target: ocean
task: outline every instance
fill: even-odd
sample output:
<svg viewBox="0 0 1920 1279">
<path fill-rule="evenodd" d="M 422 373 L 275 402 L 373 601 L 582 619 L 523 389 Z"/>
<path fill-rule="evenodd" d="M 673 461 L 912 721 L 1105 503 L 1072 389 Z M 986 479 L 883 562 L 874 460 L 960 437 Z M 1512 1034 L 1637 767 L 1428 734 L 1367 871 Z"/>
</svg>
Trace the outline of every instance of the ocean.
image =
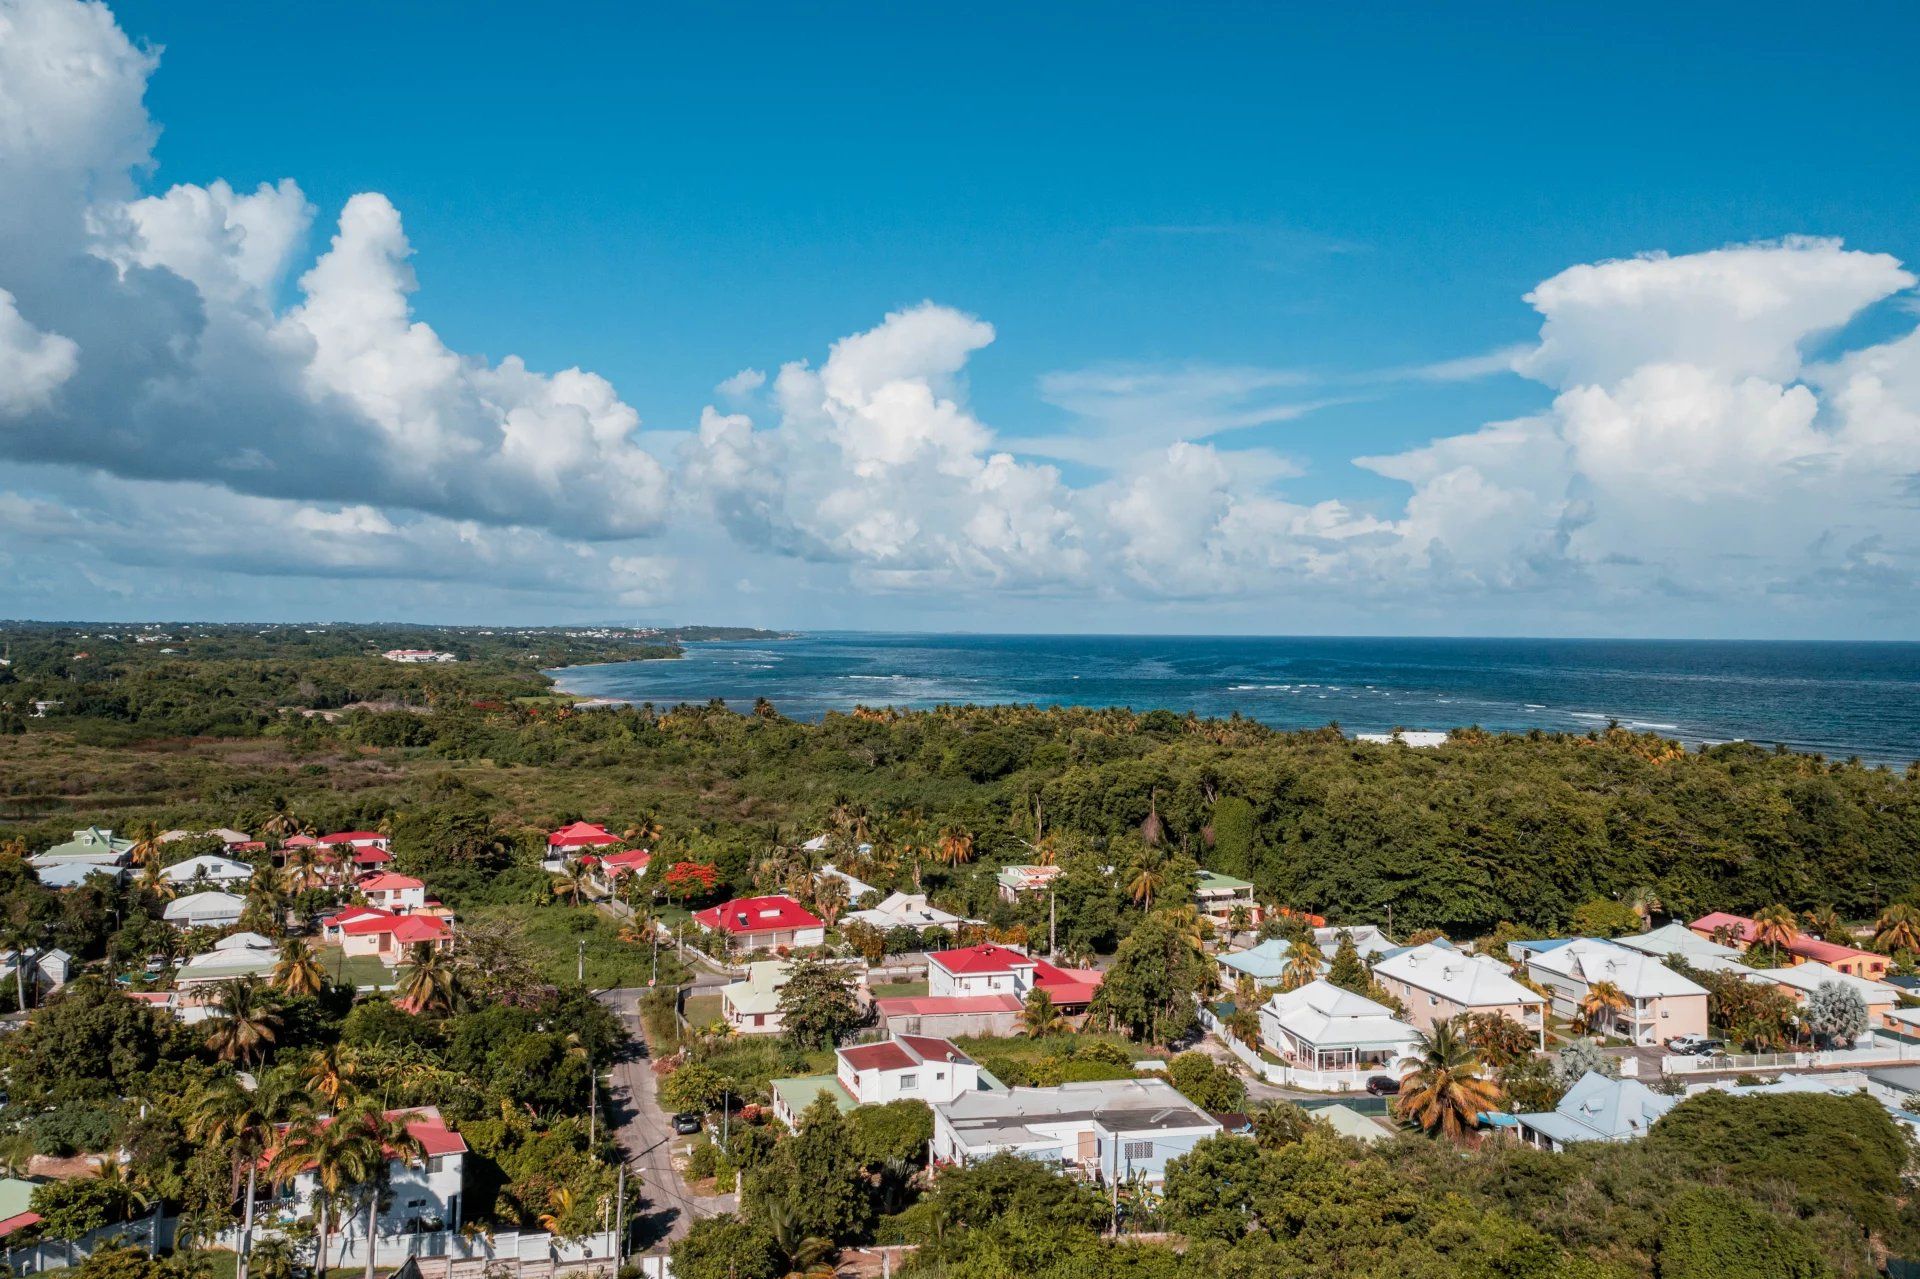
<svg viewBox="0 0 1920 1279">
<path fill-rule="evenodd" d="M 784 640 L 690 644 L 683 659 L 583 666 L 552 672 L 562 688 L 575 694 L 665 705 L 721 698 L 743 711 L 762 696 L 787 716 L 804 720 L 860 705 L 923 708 L 943 703 L 1023 703 L 1189 710 L 1208 716 L 1242 715 L 1289 730 L 1336 722 L 1348 732 L 1445 729 L 1469 725 L 1495 730 L 1586 731 L 1612 721 L 1698 745 L 1741 739 L 1900 767 L 1920 757 L 1920 643 L 959 635 L 808 633 Z"/>
</svg>

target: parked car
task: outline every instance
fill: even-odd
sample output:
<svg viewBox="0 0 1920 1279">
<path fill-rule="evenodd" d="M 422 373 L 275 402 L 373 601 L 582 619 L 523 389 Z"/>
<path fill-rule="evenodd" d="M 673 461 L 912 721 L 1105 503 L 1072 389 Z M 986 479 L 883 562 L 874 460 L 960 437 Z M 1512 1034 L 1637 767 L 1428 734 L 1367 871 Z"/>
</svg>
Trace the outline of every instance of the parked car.
<svg viewBox="0 0 1920 1279">
<path fill-rule="evenodd" d="M 684 1135 L 696 1134 L 702 1131 L 704 1127 L 704 1115 L 698 1112 L 679 1112 L 674 1115 L 672 1121 L 674 1130 L 677 1134 Z"/>
<path fill-rule="evenodd" d="M 1665 1046 L 1669 1052 L 1677 1055 L 1708 1056 L 1721 1052 L 1724 1048 L 1723 1042 L 1703 1035 L 1690 1034 L 1673 1037 L 1667 1040 Z"/>
<path fill-rule="evenodd" d="M 1400 1081 L 1391 1076 L 1381 1075 L 1375 1075 L 1368 1079 L 1365 1086 L 1369 1095 L 1376 1096 L 1388 1096 L 1397 1095 L 1400 1090 Z"/>
</svg>

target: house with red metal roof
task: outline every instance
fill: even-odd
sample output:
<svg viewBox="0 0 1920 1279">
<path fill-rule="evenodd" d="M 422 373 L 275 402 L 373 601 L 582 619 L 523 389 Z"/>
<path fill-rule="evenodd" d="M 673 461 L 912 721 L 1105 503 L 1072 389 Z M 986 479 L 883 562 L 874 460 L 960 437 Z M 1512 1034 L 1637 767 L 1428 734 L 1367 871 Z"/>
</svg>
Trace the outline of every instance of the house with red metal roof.
<svg viewBox="0 0 1920 1279">
<path fill-rule="evenodd" d="M 368 875 L 359 881 L 357 888 L 370 906 L 388 911 L 399 912 L 422 909 L 427 905 L 423 880 L 392 872 L 379 872 Z"/>
<path fill-rule="evenodd" d="M 651 858 L 650 852 L 643 849 L 632 849 L 602 855 L 597 858 L 596 876 L 610 889 L 619 878 L 629 875 L 642 878 L 647 872 Z"/>
<path fill-rule="evenodd" d="M 549 833 L 548 846 L 551 851 L 564 853 L 618 846 L 623 842 L 603 826 L 585 821 L 576 821 Z"/>
<path fill-rule="evenodd" d="M 380 1235 L 388 1235 L 456 1230 L 462 1225 L 462 1198 L 465 1160 L 469 1149 L 463 1137 L 449 1126 L 436 1106 L 420 1107 L 386 1111 L 386 1118 L 403 1121 L 409 1135 L 420 1145 L 418 1156 L 404 1159 L 388 1149 L 387 1184 L 381 1196 Z M 294 1175 L 278 1192 L 278 1201 L 296 1217 L 310 1213 L 318 1180 L 313 1172 L 304 1171 Z M 271 1151 L 263 1157 L 263 1165 L 271 1160 Z"/>
<path fill-rule="evenodd" d="M 1892 961 L 1889 956 L 1797 933 L 1785 947 L 1789 964 L 1820 963 L 1840 973 L 1873 981 L 1882 980 L 1891 967 Z M 1750 947 L 1759 927 L 1752 918 L 1714 911 L 1686 925 L 1690 931 L 1701 937 L 1735 946 L 1744 951 Z"/>
<path fill-rule="evenodd" d="M 697 912 L 691 918 L 703 932 L 720 934 L 727 937 L 730 949 L 747 950 L 809 947 L 825 944 L 825 923 L 793 898 L 783 895 L 738 899 Z"/>
<path fill-rule="evenodd" d="M 984 942 L 973 946 L 929 954 L 929 995 L 933 997 L 1011 994 L 1022 1000 L 1031 989 L 1045 990 L 1061 1012 L 1071 1014 L 1084 1011 L 1096 994 L 1103 975 L 1096 970 L 1064 969 L 1010 946 Z"/>
<path fill-rule="evenodd" d="M 317 842 L 323 846 L 349 846 L 357 849 L 364 848 L 376 849 L 384 851 L 390 849 L 390 841 L 388 837 L 373 831 L 354 830 L 334 833 L 321 837 Z"/>
<path fill-rule="evenodd" d="M 979 1065 L 946 1039 L 896 1033 L 884 1041 L 838 1048 L 835 1074 L 774 1080 L 770 1086 L 775 1117 L 793 1129 L 806 1108 L 825 1095 L 844 1112 L 860 1105 L 879 1105 L 901 1100 L 917 1100 L 932 1105 L 948 1102 L 965 1093 L 1000 1085 L 989 1075 L 984 1077 Z"/>
<path fill-rule="evenodd" d="M 389 965 L 404 960 L 407 949 L 414 944 L 427 943 L 440 950 L 452 947 L 453 935 L 450 921 L 439 915 L 427 913 L 398 913 L 373 907 L 352 907 L 323 920 L 323 935 L 328 941 L 337 942 L 347 956 L 376 956 Z"/>
</svg>

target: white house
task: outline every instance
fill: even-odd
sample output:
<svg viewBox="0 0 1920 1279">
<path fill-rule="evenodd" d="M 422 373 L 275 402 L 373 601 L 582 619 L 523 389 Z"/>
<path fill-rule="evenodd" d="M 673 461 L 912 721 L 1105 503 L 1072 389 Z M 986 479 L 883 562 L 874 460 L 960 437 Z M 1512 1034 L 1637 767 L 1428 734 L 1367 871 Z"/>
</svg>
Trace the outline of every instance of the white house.
<svg viewBox="0 0 1920 1279">
<path fill-rule="evenodd" d="M 1695 933 L 1681 923 L 1673 922 L 1645 933 L 1613 938 L 1616 945 L 1662 959 L 1678 959 L 1697 968 L 1718 966 L 1718 961 L 1735 961 L 1743 952 L 1738 948 L 1719 943 Z"/>
<path fill-rule="evenodd" d="M 1901 991 L 1889 984 L 1841 972 L 1816 961 L 1780 968 L 1752 970 L 1744 974 L 1748 980 L 1757 984 L 1771 984 L 1780 988 L 1802 1006 L 1821 985 L 1832 982 L 1859 994 L 1867 1007 L 1870 1027 L 1884 1027 L 1907 1033 L 1908 1027 L 1889 1015 L 1900 1008 Z"/>
<path fill-rule="evenodd" d="M 249 883 L 256 869 L 249 863 L 215 855 L 207 854 L 190 858 L 162 869 L 159 873 L 162 879 L 178 884 L 201 880 L 220 886 Z"/>
<path fill-rule="evenodd" d="M 921 1100 L 932 1106 L 980 1089 L 980 1066 L 945 1039 L 896 1034 L 879 1043 L 837 1049 L 836 1079 L 859 1105 L 882 1104 L 903 1099 Z"/>
<path fill-rule="evenodd" d="M 1258 1013 L 1265 1046 L 1290 1066 L 1291 1082 L 1303 1087 L 1331 1092 L 1362 1088 L 1372 1074 L 1402 1075 L 1402 1064 L 1416 1056 L 1419 1032 L 1376 1001 L 1336 986 L 1320 978 L 1294 990 L 1274 995 Z"/>
<path fill-rule="evenodd" d="M 1385 955 L 1372 966 L 1373 978 L 1408 1010 L 1408 1021 L 1423 1032 L 1462 1013 L 1480 1012 L 1502 1015 L 1534 1032 L 1544 1049 L 1546 998 L 1514 980 L 1499 961 L 1483 956 L 1470 956 L 1444 943 L 1432 942 Z"/>
<path fill-rule="evenodd" d="M 895 892 L 871 908 L 851 912 L 842 916 L 842 922 L 860 922 L 884 930 L 907 928 L 918 930 L 930 927 L 951 929 L 969 921 L 963 917 L 931 907 L 927 895 Z"/>
<path fill-rule="evenodd" d="M 27 952 L 23 977 L 29 1003 L 34 1003 L 63 986 L 70 978 L 73 956 L 57 947 L 44 950 Z M 0 953 L 0 993 L 17 998 L 21 982 L 15 975 L 21 965 L 18 951 L 9 950 Z"/>
<path fill-rule="evenodd" d="M 999 895 L 1004 901 L 1015 902 L 1023 895 L 1045 891 L 1064 870 L 1058 865 L 1013 865 L 1002 869 L 995 875 Z"/>
<path fill-rule="evenodd" d="M 411 1160 L 390 1157 L 388 1170 L 391 1197 L 383 1195 L 378 1232 L 383 1235 L 459 1229 L 462 1223 L 462 1194 L 467 1144 L 458 1133 L 449 1128 L 436 1107 L 427 1106 L 387 1112 L 387 1118 L 404 1120 L 407 1131 L 422 1146 L 422 1154 Z M 309 1171 L 295 1175 L 280 1193 L 280 1200 L 298 1216 L 309 1214 L 318 1179 Z M 366 1225 L 364 1213 L 347 1222 L 347 1232 L 364 1236 Z"/>
<path fill-rule="evenodd" d="M 1223 1130 L 1219 1123 L 1162 1079 L 1075 1082 L 1052 1087 L 1017 1087 L 1003 1091 L 974 1091 L 934 1105 L 935 1127 L 932 1149 L 935 1160 L 962 1166 L 1008 1151 L 1063 1171 L 1111 1184 L 1139 1181 L 1154 1186 L 1164 1182 L 1167 1161 L 1190 1152 L 1198 1142 Z"/>
<path fill-rule="evenodd" d="M 424 882 L 419 879 L 397 873 L 388 872 L 373 874 L 361 880 L 356 887 L 370 905 L 378 909 L 399 912 L 424 909 L 426 903 Z"/>
<path fill-rule="evenodd" d="M 1591 987 L 1610 982 L 1627 1002 L 1610 1014 L 1605 1030 L 1641 1046 L 1653 1046 L 1680 1035 L 1706 1035 L 1708 1028 L 1708 993 L 1704 987 L 1674 972 L 1650 955 L 1599 939 L 1579 938 L 1543 944 L 1544 948 L 1530 952 L 1526 963 L 1531 978 L 1552 992 L 1553 1012 L 1570 1020 L 1578 1016 Z"/>
<path fill-rule="evenodd" d="M 783 960 L 768 960 L 746 964 L 747 977 L 720 988 L 722 1015 L 728 1026 L 737 1034 L 777 1034 L 783 1030 L 783 1016 L 779 1007 L 781 993 L 787 982 L 793 964 Z M 854 962 L 846 966 L 856 980 L 856 998 L 863 1006 L 869 999 L 864 965 Z"/>
<path fill-rule="evenodd" d="M 220 891 L 205 891 L 174 899 L 165 906 L 163 913 L 165 919 L 180 928 L 211 927 L 229 927 L 238 923 L 246 907 L 246 898 L 231 893 Z"/>
<path fill-rule="evenodd" d="M 1057 1009 L 1068 1013 L 1080 1011 L 1090 1004 L 1100 984 L 1101 974 L 1092 970 L 1064 969 L 1013 948 L 992 943 L 982 943 L 973 946 L 929 953 L 929 996 L 935 998 L 1011 995 L 1021 999 L 1033 988 L 1045 989 Z"/>
<path fill-rule="evenodd" d="M 1659 1094 L 1636 1079 L 1614 1079 L 1590 1070 L 1568 1090 L 1554 1110 L 1516 1115 L 1522 1140 L 1543 1149 L 1558 1151 L 1577 1141 L 1627 1141 L 1643 1136 L 1656 1121 L 1678 1104 L 1679 1098 Z"/>
<path fill-rule="evenodd" d="M 1320 927 L 1313 930 L 1315 943 L 1329 961 L 1337 951 L 1342 935 L 1350 936 L 1357 952 L 1363 960 L 1369 961 L 1400 947 L 1377 926 L 1371 924 L 1342 927 Z"/>
</svg>

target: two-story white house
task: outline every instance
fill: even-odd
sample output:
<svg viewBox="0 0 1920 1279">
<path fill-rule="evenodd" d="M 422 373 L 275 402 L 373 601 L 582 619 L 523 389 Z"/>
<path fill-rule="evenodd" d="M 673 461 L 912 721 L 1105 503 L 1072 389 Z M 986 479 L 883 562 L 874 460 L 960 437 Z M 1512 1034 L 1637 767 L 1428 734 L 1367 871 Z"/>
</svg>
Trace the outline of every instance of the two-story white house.
<svg viewBox="0 0 1920 1279">
<path fill-rule="evenodd" d="M 894 1035 L 884 1042 L 837 1049 L 836 1079 L 858 1105 L 881 1104 L 908 1098 L 936 1105 L 980 1088 L 980 1067 L 948 1040 L 910 1035 Z"/>
<path fill-rule="evenodd" d="M 225 891 L 209 890 L 178 897 L 167 903 L 163 910 L 163 917 L 169 922 L 182 929 L 201 927 L 230 927 L 238 923 L 246 908 L 246 898 Z"/>
<path fill-rule="evenodd" d="M 1022 999 L 1033 988 L 1045 989 L 1058 1010 L 1069 1014 L 1085 1010 L 1100 987 L 1101 974 L 1093 970 L 1064 969 L 1008 946 L 991 943 L 982 944 L 929 954 L 929 998 L 1011 995 Z"/>
<path fill-rule="evenodd" d="M 383 872 L 370 875 L 358 882 L 358 890 L 370 906 L 378 909 L 401 913 L 426 908 L 425 884 L 419 879 L 393 872 Z"/>
<path fill-rule="evenodd" d="M 464 1167 L 468 1149 L 465 1139 L 447 1125 L 436 1106 L 387 1111 L 387 1118 L 403 1120 L 407 1131 L 422 1149 L 411 1161 L 390 1156 L 388 1171 L 390 1194 L 384 1200 L 379 1216 L 379 1235 L 457 1230 L 461 1226 Z M 317 1180 L 312 1171 L 296 1174 L 278 1192 L 279 1203 L 297 1219 L 310 1214 Z M 366 1226 L 364 1213 L 344 1221 L 343 1227 L 348 1236 L 364 1238 Z"/>
</svg>

